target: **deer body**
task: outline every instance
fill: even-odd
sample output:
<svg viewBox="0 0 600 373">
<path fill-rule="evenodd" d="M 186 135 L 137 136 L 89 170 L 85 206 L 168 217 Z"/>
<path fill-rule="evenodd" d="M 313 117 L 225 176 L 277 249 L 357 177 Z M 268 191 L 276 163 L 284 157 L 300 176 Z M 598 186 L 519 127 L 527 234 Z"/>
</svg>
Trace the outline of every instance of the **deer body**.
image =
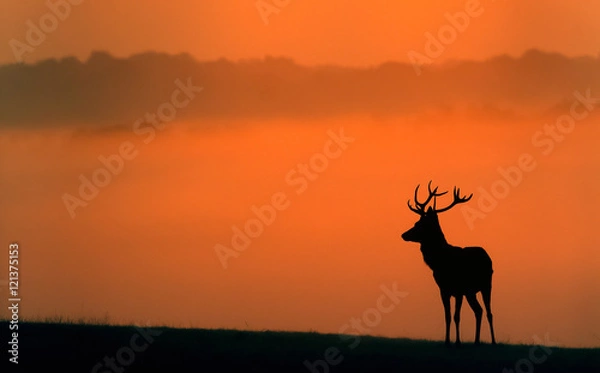
<svg viewBox="0 0 600 373">
<path fill-rule="evenodd" d="M 427 265 L 432 269 L 434 278 L 436 283 L 439 287 L 454 296 L 475 293 L 482 291 L 488 286 L 493 272 L 491 259 L 482 247 L 468 247 L 464 248 L 448 245 L 439 249 L 426 248 L 421 247 L 424 259 Z M 451 263 L 455 265 L 448 265 Z"/>
<path fill-rule="evenodd" d="M 460 344 L 460 335 L 459 331 L 460 313 L 463 297 L 465 297 L 476 315 L 476 329 L 475 344 L 480 343 L 480 329 L 483 311 L 475 295 L 481 291 L 491 332 L 492 344 L 495 344 L 491 310 L 492 260 L 484 249 L 480 247 L 468 247 L 462 248 L 448 244 L 441 229 L 437 214 L 448 210 L 457 204 L 466 202 L 472 197 L 460 197 L 460 190 L 454 189 L 454 201 L 450 206 L 439 210 L 435 208 L 435 198 L 447 193 L 437 193 L 437 188 L 432 191 L 430 181 L 429 186 L 429 196 L 423 204 L 417 201 L 418 187 L 415 191 L 415 208 L 409 204 L 410 209 L 420 215 L 420 219 L 415 223 L 414 227 L 402 234 L 403 240 L 420 243 L 424 261 L 432 269 L 435 282 L 439 287 L 445 313 L 446 329 L 446 344 L 450 344 L 450 325 L 451 321 L 450 298 L 456 297 L 454 319 L 456 326 L 456 345 Z M 431 199 L 434 198 L 434 208 L 424 209 Z"/>
</svg>

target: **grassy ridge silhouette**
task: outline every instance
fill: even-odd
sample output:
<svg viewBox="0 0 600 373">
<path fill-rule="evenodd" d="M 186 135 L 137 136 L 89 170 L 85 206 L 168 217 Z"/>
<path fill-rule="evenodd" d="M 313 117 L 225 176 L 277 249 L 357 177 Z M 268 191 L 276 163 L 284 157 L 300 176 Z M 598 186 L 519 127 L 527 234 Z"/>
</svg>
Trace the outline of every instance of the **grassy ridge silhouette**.
<svg viewBox="0 0 600 373">
<path fill-rule="evenodd" d="M 154 332 L 153 340 L 144 351 L 136 352 L 130 365 L 116 370 L 123 373 L 146 372 L 217 371 L 238 372 L 310 372 L 305 363 L 324 359 L 324 352 L 331 347 L 337 348 L 342 359 L 336 366 L 318 367 L 318 372 L 376 372 L 381 371 L 412 372 L 499 372 L 516 370 L 515 365 L 519 360 L 529 358 L 532 346 L 500 344 L 495 346 L 487 345 L 476 346 L 468 342 L 459 348 L 446 348 L 442 342 L 366 336 L 360 336 L 360 342 L 351 349 L 355 337 L 344 339 L 338 335 L 309 332 L 249 331 L 214 329 L 180 329 L 164 327 L 151 327 Z M 93 372 L 96 365 L 102 362 L 105 357 L 114 358 L 124 346 L 130 346 L 133 336 L 140 333 L 135 326 L 120 326 L 62 323 L 23 322 L 19 324 L 20 361 L 19 368 L 23 371 Z M 566 348 L 550 347 L 551 351 L 546 360 L 535 367 L 535 372 L 600 372 L 600 349 Z M 8 330 L 8 321 L 1 321 L 1 330 Z M 94 371 L 107 372 L 112 370 L 103 366 Z M 133 342 L 138 346 L 144 344 L 141 338 Z M 125 354 L 120 357 L 130 359 Z"/>
</svg>

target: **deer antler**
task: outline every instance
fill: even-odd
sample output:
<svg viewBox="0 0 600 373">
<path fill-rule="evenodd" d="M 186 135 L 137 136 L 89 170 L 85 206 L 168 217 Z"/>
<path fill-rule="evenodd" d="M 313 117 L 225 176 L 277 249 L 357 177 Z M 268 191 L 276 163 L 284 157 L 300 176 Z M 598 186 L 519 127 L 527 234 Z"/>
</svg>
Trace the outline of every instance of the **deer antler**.
<svg viewBox="0 0 600 373">
<path fill-rule="evenodd" d="M 433 211 L 436 213 L 440 213 L 448 210 L 458 204 L 467 202 L 468 201 L 472 198 L 473 194 L 472 194 L 467 197 L 466 196 L 460 197 L 460 189 L 455 186 L 454 189 L 453 193 L 454 199 L 452 203 L 448 206 L 439 210 L 434 207 Z"/>
<path fill-rule="evenodd" d="M 414 208 L 411 204 L 409 199 L 407 203 L 410 210 L 420 215 L 424 215 L 426 211 L 425 210 L 426 205 L 430 202 L 433 197 L 435 202 L 435 197 L 442 196 L 448 192 L 437 193 L 438 187 L 432 190 L 431 187 L 432 180 L 428 184 L 428 192 L 429 194 L 426 200 L 422 203 L 418 201 L 418 192 L 420 184 L 416 187 L 414 195 L 414 200 L 415 206 Z"/>
</svg>

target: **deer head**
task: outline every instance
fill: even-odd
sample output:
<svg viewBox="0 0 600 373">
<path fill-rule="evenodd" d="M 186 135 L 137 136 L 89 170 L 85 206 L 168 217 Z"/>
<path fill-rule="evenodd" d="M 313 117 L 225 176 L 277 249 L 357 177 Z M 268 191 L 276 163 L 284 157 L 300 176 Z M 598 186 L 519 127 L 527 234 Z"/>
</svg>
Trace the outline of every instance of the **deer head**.
<svg viewBox="0 0 600 373">
<path fill-rule="evenodd" d="M 436 204 L 436 198 L 446 194 L 447 192 L 438 193 L 438 187 L 431 190 L 431 180 L 428 184 L 428 198 L 422 203 L 418 201 L 418 192 L 420 185 L 416 186 L 414 197 L 414 208 L 409 199 L 408 204 L 409 209 L 419 215 L 420 218 L 413 227 L 401 235 L 402 240 L 421 243 L 445 241 L 439 222 L 437 214 L 449 210 L 457 204 L 468 202 L 472 197 L 473 193 L 467 197 L 460 197 L 460 188 L 454 187 L 453 195 L 454 199 L 452 203 L 445 208 L 437 209 Z M 433 199 L 433 207 L 426 208 L 427 204 Z"/>
</svg>

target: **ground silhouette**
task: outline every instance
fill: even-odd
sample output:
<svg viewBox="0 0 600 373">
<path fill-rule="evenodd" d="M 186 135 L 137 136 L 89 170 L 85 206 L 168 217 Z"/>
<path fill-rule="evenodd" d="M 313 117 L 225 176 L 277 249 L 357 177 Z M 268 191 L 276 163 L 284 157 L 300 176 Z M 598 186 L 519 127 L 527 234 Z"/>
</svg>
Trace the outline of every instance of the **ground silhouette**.
<svg viewBox="0 0 600 373">
<path fill-rule="evenodd" d="M 11 365 L 6 369 L 8 357 L 5 349 L 1 372 L 91 372 L 102 373 L 116 371 L 104 366 L 105 358 L 113 360 L 118 372 L 124 373 L 183 372 L 311 372 L 304 363 L 325 359 L 325 351 L 333 347 L 339 350 L 336 360 L 342 357 L 338 364 L 328 366 L 328 372 L 435 372 L 456 373 L 518 371 L 516 364 L 529 358 L 532 352 L 539 359 L 547 349 L 546 358 L 534 363 L 535 373 L 552 372 L 587 373 L 600 371 L 600 349 L 577 349 L 523 345 L 474 345 L 467 342 L 459 349 L 445 347 L 442 342 L 360 336 L 360 342 L 353 350 L 338 335 L 294 332 L 182 329 L 162 327 L 143 327 L 148 335 L 139 337 L 139 328 L 127 326 L 39 323 L 19 323 L 20 362 L 18 367 Z M 8 321 L 0 322 L 1 330 L 8 330 Z M 139 352 L 127 355 L 133 343 Z"/>
</svg>

